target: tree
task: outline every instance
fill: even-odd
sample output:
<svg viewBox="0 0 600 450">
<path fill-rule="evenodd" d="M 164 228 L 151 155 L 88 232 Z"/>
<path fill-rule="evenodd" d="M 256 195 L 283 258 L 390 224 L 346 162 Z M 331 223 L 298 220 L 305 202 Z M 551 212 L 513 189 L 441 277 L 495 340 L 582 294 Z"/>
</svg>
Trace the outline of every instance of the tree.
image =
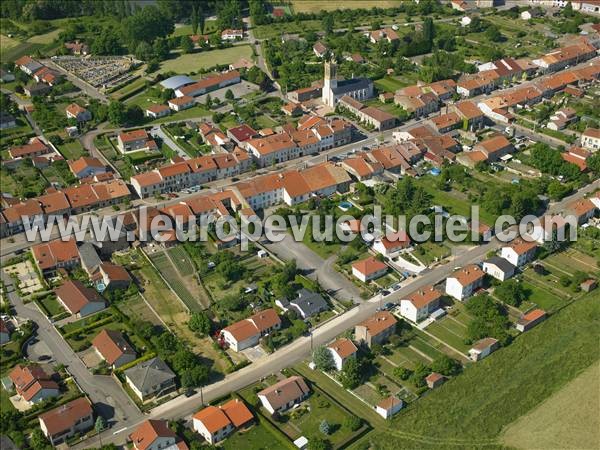
<svg viewBox="0 0 600 450">
<path fill-rule="evenodd" d="M 202 336 L 210 335 L 212 324 L 210 319 L 205 312 L 193 312 L 188 323 L 188 326 L 190 330 Z"/>
<path fill-rule="evenodd" d="M 316 437 L 311 437 L 309 440 L 308 446 L 308 450 L 330 450 L 331 448 L 331 444 L 329 440 L 325 439 L 315 436 Z"/>
<path fill-rule="evenodd" d="M 416 362 L 414 370 L 411 376 L 411 380 L 416 387 L 421 387 L 425 385 L 425 377 L 430 373 L 430 369 L 421 362 Z"/>
<path fill-rule="evenodd" d="M 184 388 L 194 388 L 203 385 L 208 381 L 209 377 L 209 368 L 202 364 L 198 364 L 193 367 L 183 370 L 181 374 L 181 383 Z"/>
<path fill-rule="evenodd" d="M 183 52 L 188 54 L 193 52 L 194 48 L 194 46 L 192 41 L 190 37 L 186 35 L 185 35 L 181 37 L 180 42 L 180 46 Z"/>
<path fill-rule="evenodd" d="M 503 302 L 509 305 L 517 307 L 527 298 L 527 293 L 525 289 L 522 284 L 515 280 L 511 279 L 504 282 L 495 288 L 494 292 L 495 296 Z"/>
<path fill-rule="evenodd" d="M 52 449 L 52 447 L 40 428 L 36 427 L 31 434 L 29 440 L 30 447 L 36 450 L 41 450 Z"/>
<path fill-rule="evenodd" d="M 108 111 L 107 116 L 110 124 L 117 126 L 121 126 L 124 124 L 126 117 L 126 112 L 124 104 L 118 101 L 111 101 L 108 107 Z"/>
<path fill-rule="evenodd" d="M 426 18 L 423 24 L 423 38 L 426 42 L 431 43 L 433 42 L 433 39 L 435 35 L 435 28 L 434 23 L 432 18 L 428 17 L 429 18 Z"/>
<path fill-rule="evenodd" d="M 394 368 L 393 373 L 393 375 L 402 380 L 408 380 L 412 374 L 412 372 L 410 369 L 400 366 Z"/>
<path fill-rule="evenodd" d="M 225 93 L 225 98 L 228 100 L 232 100 L 234 99 L 234 95 L 231 89 L 227 89 L 227 91 Z"/>
<path fill-rule="evenodd" d="M 324 31 L 326 35 L 330 35 L 333 31 L 334 21 L 333 15 L 331 14 L 325 14 L 322 19 L 322 26 Z"/>
<path fill-rule="evenodd" d="M 361 428 L 362 424 L 362 419 L 357 416 L 353 415 L 351 415 L 346 417 L 344 421 L 344 425 L 352 431 L 356 431 Z"/>
<path fill-rule="evenodd" d="M 328 371 L 332 370 L 335 366 L 333 358 L 331 353 L 327 347 L 323 346 L 318 346 L 313 353 L 313 361 L 318 369 L 322 371 Z"/>
<path fill-rule="evenodd" d="M 320 432 L 325 435 L 329 435 L 330 433 L 330 427 L 328 423 L 325 419 L 323 419 L 320 424 L 319 427 Z"/>
<path fill-rule="evenodd" d="M 461 369 L 461 365 L 455 360 L 446 355 L 441 355 L 432 362 L 431 367 L 432 370 L 446 376 L 453 376 L 458 374 Z"/>
<path fill-rule="evenodd" d="M 362 380 L 361 365 L 357 358 L 351 358 L 347 360 L 339 376 L 339 380 L 342 384 L 345 389 L 354 389 L 359 386 Z"/>
<path fill-rule="evenodd" d="M 101 416 L 99 415 L 96 420 L 94 427 L 95 431 L 98 433 L 100 440 L 100 445 L 102 446 L 101 432 L 106 428 L 106 423 L 105 419 Z"/>
<path fill-rule="evenodd" d="M 122 34 L 125 41 L 130 49 L 136 48 L 140 42 L 152 43 L 157 37 L 165 37 L 171 34 L 174 29 L 174 23 L 172 17 L 161 12 L 157 7 L 150 5 L 139 9 L 131 16 L 128 17 L 121 22 L 122 26 Z"/>
</svg>

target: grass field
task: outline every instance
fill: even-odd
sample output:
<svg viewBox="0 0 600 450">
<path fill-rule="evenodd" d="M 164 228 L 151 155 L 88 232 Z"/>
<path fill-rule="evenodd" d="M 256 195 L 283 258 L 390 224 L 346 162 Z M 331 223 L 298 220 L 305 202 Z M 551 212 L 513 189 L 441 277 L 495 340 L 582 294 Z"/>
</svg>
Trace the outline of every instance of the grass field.
<svg viewBox="0 0 600 450">
<path fill-rule="evenodd" d="M 243 58 L 252 59 L 252 48 L 248 45 L 239 45 L 233 47 L 213 50 L 190 54 L 184 54 L 172 59 L 161 62 L 161 67 L 157 73 L 163 73 L 172 71 L 181 74 L 195 72 L 201 69 L 206 69 L 218 65 L 233 63 L 243 57 Z"/>
<path fill-rule="evenodd" d="M 15 47 L 19 45 L 19 41 L 13 38 L 11 38 L 2 34 L 1 36 L 0 34 L 0 48 L 4 51 Z"/>
<path fill-rule="evenodd" d="M 254 425 L 248 430 L 243 432 L 238 431 L 231 435 L 224 441 L 220 445 L 220 447 L 226 450 L 253 449 L 264 449 L 267 442 L 269 450 L 286 450 L 289 448 L 280 443 L 272 433 L 278 432 L 275 428 L 272 432 L 261 422 L 265 420 L 261 418 L 258 423 Z M 278 439 L 287 439 L 282 433 Z"/>
<path fill-rule="evenodd" d="M 27 40 L 29 43 L 38 44 L 48 44 L 53 42 L 58 37 L 62 30 L 60 29 L 56 29 L 45 34 L 37 35 L 33 36 Z"/>
<path fill-rule="evenodd" d="M 408 84 L 401 81 L 393 77 L 387 76 L 375 81 L 374 83 L 376 87 L 379 91 L 390 92 L 394 92 L 397 90 L 407 86 Z"/>
<path fill-rule="evenodd" d="M 312 13 L 318 12 L 322 10 L 331 11 L 338 9 L 354 9 L 358 8 L 365 9 L 370 9 L 374 7 L 381 8 L 388 8 L 398 6 L 403 0 L 364 0 L 326 1 L 328 2 L 309 0 L 293 0 L 292 2 L 293 11 L 297 13 L 299 12 Z"/>
<path fill-rule="evenodd" d="M 598 409 L 600 402 L 600 363 L 597 362 L 546 401 L 530 412 L 508 426 L 501 435 L 503 443 L 513 448 L 524 449 L 534 448 L 541 449 L 574 448 L 585 449 L 599 448 L 600 440 L 600 416 Z"/>
<path fill-rule="evenodd" d="M 532 330 L 520 336 L 509 346 L 496 352 L 493 356 L 466 368 L 463 374 L 449 381 L 440 388 L 416 402 L 411 404 L 393 420 L 393 430 L 382 430 L 369 438 L 374 447 L 382 449 L 403 448 L 438 448 L 442 447 L 463 448 L 501 448 L 501 443 L 497 440 L 503 428 L 531 410 L 558 391 L 592 364 L 598 360 L 598 344 L 600 325 L 600 293 L 593 293 L 573 303 Z M 448 406 L 452 404 L 452 413 L 448 413 Z"/>
</svg>

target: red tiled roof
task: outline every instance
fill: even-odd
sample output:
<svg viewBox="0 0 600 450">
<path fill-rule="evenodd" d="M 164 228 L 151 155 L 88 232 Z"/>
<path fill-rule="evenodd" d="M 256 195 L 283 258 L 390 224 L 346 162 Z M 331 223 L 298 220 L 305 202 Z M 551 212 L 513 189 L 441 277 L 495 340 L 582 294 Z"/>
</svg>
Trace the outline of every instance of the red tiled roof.
<svg viewBox="0 0 600 450">
<path fill-rule="evenodd" d="M 104 303 L 104 301 L 94 289 L 87 287 L 77 280 L 68 280 L 54 291 L 57 296 L 65 305 L 71 314 L 77 314 L 86 306 L 91 303 L 99 302 Z"/>
<path fill-rule="evenodd" d="M 40 415 L 39 420 L 44 423 L 45 427 L 49 434 L 53 436 L 69 430 L 80 420 L 92 414 L 93 413 L 91 405 L 89 401 L 86 397 L 81 397 L 72 401 L 60 406 Z"/>
<path fill-rule="evenodd" d="M 352 268 L 357 270 L 364 275 L 367 276 L 385 269 L 387 269 L 387 265 L 374 257 L 371 256 L 367 258 L 356 262 L 352 264 Z"/>
</svg>

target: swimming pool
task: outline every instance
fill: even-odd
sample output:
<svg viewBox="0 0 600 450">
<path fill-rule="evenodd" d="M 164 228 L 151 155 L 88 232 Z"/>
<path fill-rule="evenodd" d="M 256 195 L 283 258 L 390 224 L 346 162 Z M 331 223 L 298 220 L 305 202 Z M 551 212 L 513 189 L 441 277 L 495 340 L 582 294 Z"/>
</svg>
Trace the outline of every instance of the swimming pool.
<svg viewBox="0 0 600 450">
<path fill-rule="evenodd" d="M 341 201 L 339 205 L 338 205 L 341 210 L 346 211 L 353 207 L 353 204 L 347 201 L 343 201 L 342 203 Z"/>
</svg>

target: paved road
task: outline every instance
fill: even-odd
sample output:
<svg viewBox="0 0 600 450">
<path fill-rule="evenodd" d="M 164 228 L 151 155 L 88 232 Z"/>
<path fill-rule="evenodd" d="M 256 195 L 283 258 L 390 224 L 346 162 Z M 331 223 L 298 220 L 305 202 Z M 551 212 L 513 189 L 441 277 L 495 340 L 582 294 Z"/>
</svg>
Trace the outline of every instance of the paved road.
<svg viewBox="0 0 600 450">
<path fill-rule="evenodd" d="M 227 376 L 223 380 L 205 387 L 202 391 L 188 398 L 181 396 L 153 409 L 146 418 L 176 419 L 187 418 L 200 409 L 202 405 L 248 385 L 262 378 L 298 363 L 311 354 L 311 337 L 301 337 L 290 344 L 238 371 Z M 411 279 L 401 288 L 383 299 L 378 295 L 360 304 L 346 313 L 340 315 L 315 330 L 312 335 L 312 347 L 325 344 L 343 332 L 371 316 L 384 301 L 396 303 L 410 293 L 427 286 L 441 282 L 457 267 L 479 262 L 485 259 L 488 252 L 498 249 L 503 243 L 496 238 L 487 243 L 476 247 L 455 257 L 451 262 L 428 271 L 417 278 Z M 115 431 L 109 430 L 102 434 L 102 443 L 122 443 L 139 422 L 130 419 L 119 424 L 120 428 Z M 600 180 L 596 180 L 574 194 L 551 206 L 549 212 L 561 212 L 569 202 L 581 198 L 600 187 Z M 75 447 L 82 449 L 97 445 L 99 439 L 93 438 Z"/>
<path fill-rule="evenodd" d="M 301 242 L 297 242 L 290 234 L 286 234 L 284 240 L 278 242 L 266 243 L 265 247 L 271 252 L 281 259 L 286 261 L 295 260 L 298 268 L 307 276 L 311 279 L 316 280 L 332 295 L 341 300 L 352 300 L 357 303 L 361 300 L 360 293 L 355 285 L 332 267 L 338 255 L 334 255 L 326 260 L 314 252 Z"/>
<path fill-rule="evenodd" d="M 80 386 L 89 396 L 92 401 L 97 407 L 97 411 L 110 423 L 116 423 L 141 420 L 143 416 L 134 403 L 111 376 L 92 375 L 83 363 L 50 322 L 46 316 L 40 312 L 34 303 L 24 304 L 22 300 L 17 293 L 14 291 L 7 294 L 9 301 L 14 307 L 17 316 L 32 320 L 38 324 L 37 335 L 39 340 L 47 345 L 55 360 L 60 364 L 64 364 Z M 2 279 L 9 289 L 14 281 L 2 271 Z"/>
</svg>

